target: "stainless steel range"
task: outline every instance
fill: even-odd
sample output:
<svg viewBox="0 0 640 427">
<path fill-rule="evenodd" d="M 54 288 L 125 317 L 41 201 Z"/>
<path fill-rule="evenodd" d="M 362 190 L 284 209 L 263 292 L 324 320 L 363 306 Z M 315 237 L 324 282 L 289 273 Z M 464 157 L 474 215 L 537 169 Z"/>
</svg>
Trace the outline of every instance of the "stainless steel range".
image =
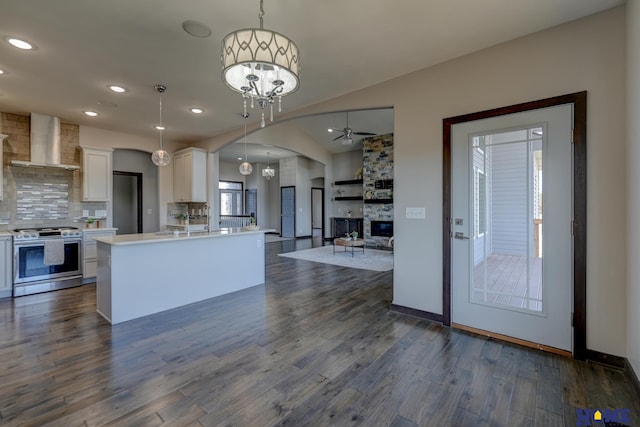
<svg viewBox="0 0 640 427">
<path fill-rule="evenodd" d="M 29 228 L 13 230 L 14 266 L 13 296 L 15 297 L 82 285 L 82 232 L 74 227 L 59 227 L 57 228 Z"/>
</svg>

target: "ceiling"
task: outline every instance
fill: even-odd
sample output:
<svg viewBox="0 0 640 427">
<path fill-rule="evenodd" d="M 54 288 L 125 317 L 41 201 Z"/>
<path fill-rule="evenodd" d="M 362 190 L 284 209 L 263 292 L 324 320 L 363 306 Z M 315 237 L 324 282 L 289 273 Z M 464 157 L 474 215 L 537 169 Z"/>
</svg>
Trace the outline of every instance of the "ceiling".
<svg viewBox="0 0 640 427">
<path fill-rule="evenodd" d="M 20 113 L 35 112 L 57 116 L 69 122 L 155 138 L 158 118 L 158 95 L 153 86 L 159 83 L 168 86 L 163 98 L 165 139 L 185 143 L 199 141 L 242 126 L 240 96 L 227 88 L 221 80 L 220 49 L 222 37 L 237 29 L 258 26 L 258 0 L 190 0 L 186 2 L 171 0 L 1 0 L 0 5 L 0 70 L 0 111 Z M 301 86 L 297 92 L 283 100 L 283 110 L 290 111 L 356 90 L 484 48 L 622 4 L 623 0 L 461 0 L 451 1 L 325 0 L 321 1 L 265 0 L 265 28 L 284 33 L 296 42 L 301 52 Z M 343 128 L 344 117 L 302 118 L 299 124 L 320 137 L 327 127 Z M 212 30 L 210 37 L 200 38 L 187 34 L 181 26 L 186 20 L 194 20 Z M 35 45 L 32 51 L 17 50 L 5 41 L 10 36 L 21 38 Z M 373 131 L 375 122 L 363 122 L 354 114 L 350 123 L 355 130 Z M 113 93 L 106 87 L 116 83 L 128 89 L 124 94 Z M 206 112 L 195 116 L 187 108 L 198 106 Z M 100 113 L 94 118 L 84 116 L 83 109 Z"/>
</svg>

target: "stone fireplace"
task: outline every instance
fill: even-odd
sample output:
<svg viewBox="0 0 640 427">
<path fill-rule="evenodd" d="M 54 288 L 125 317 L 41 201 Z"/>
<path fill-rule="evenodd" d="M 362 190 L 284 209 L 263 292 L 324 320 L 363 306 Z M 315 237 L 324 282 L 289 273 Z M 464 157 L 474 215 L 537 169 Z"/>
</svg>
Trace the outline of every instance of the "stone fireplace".
<svg viewBox="0 0 640 427">
<path fill-rule="evenodd" d="M 393 133 L 364 139 L 363 144 L 363 184 L 364 197 L 363 217 L 364 237 L 367 247 L 388 248 L 388 242 L 393 233 Z"/>
</svg>

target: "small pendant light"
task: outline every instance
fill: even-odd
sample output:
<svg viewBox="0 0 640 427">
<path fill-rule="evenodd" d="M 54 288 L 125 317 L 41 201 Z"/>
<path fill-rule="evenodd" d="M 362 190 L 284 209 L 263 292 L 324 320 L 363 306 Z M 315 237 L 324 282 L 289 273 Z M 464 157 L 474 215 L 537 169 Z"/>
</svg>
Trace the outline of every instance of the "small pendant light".
<svg viewBox="0 0 640 427">
<path fill-rule="evenodd" d="M 156 127 L 160 134 L 160 142 L 159 149 L 153 152 L 152 157 L 152 161 L 155 165 L 160 166 L 167 166 L 170 162 L 170 156 L 168 152 L 163 149 L 163 142 L 162 133 L 165 128 L 162 123 L 162 95 L 166 90 L 166 86 L 158 84 L 153 87 L 160 94 L 159 107 L 159 123 Z"/>
</svg>

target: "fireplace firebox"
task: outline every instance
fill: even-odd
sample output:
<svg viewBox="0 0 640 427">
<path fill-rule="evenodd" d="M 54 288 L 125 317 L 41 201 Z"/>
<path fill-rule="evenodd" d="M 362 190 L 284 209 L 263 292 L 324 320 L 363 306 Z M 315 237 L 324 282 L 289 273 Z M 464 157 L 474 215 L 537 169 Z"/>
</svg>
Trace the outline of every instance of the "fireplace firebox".
<svg viewBox="0 0 640 427">
<path fill-rule="evenodd" d="M 371 221 L 371 236 L 389 237 L 393 237 L 393 221 Z"/>
</svg>

